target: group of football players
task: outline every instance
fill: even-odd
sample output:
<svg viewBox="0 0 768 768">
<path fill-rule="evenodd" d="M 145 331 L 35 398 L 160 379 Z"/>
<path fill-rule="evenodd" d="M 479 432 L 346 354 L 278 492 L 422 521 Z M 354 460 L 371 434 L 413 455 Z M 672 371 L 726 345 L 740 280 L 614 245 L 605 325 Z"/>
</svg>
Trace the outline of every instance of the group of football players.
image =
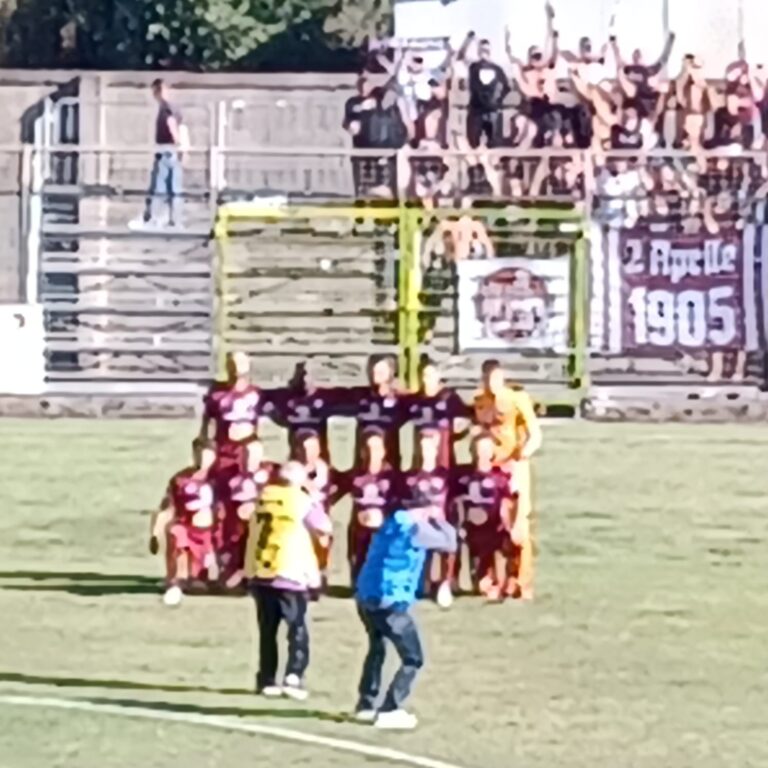
<svg viewBox="0 0 768 768">
<path fill-rule="evenodd" d="M 283 388 L 261 389 L 252 382 L 248 355 L 236 351 L 227 357 L 228 380 L 213 385 L 206 396 L 200 435 L 194 442 L 194 464 L 173 476 L 161 505 L 152 518 L 150 548 L 153 555 L 165 549 L 167 586 L 164 602 L 178 605 L 189 582 L 203 580 L 230 590 L 240 588 L 245 579 L 245 551 L 250 523 L 264 488 L 279 476 L 280 467 L 266 460 L 259 436 L 259 421 L 267 417 L 288 431 L 291 462 L 299 462 L 305 470 L 305 491 L 330 520 L 334 504 L 349 494 L 353 507 L 347 530 L 347 556 L 352 584 L 360 571 L 373 536 L 388 514 L 407 504 L 414 495 L 426 499 L 434 514 L 454 525 L 465 542 L 473 590 L 491 600 L 533 598 L 533 559 L 530 526 L 531 493 L 530 460 L 541 444 L 541 431 L 532 401 L 524 391 L 507 385 L 499 362 L 490 360 L 483 365 L 483 380 L 470 405 L 443 383 L 437 366 L 427 359 L 421 362 L 419 391 L 405 393 L 397 386 L 395 362 L 387 356 L 370 359 L 366 386 L 343 388 L 318 388 L 309 379 L 304 366 L 299 366 L 292 380 Z M 447 608 L 456 592 L 462 563 L 461 550 L 458 555 L 435 555 L 425 568 L 424 591 Z M 338 416 L 356 420 L 356 435 L 353 466 L 344 472 L 333 468 L 328 435 L 329 418 Z M 403 425 L 414 425 L 413 462 L 409 469 L 401 467 L 400 435 Z M 330 545 L 328 538 L 315 545 L 319 578 L 318 593 L 327 585 Z M 455 452 L 456 442 L 471 436 L 471 463 L 459 464 Z"/>
</svg>

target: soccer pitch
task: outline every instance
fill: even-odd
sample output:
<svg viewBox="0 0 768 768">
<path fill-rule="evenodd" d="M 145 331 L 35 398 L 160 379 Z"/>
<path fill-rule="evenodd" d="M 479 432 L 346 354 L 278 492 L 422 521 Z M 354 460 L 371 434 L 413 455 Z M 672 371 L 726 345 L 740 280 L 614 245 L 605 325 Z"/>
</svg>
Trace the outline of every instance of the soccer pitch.
<svg viewBox="0 0 768 768">
<path fill-rule="evenodd" d="M 170 474 L 184 464 L 196 425 L 184 421 L 4 421 L 0 421 L 0 617 L 0 767 L 35 768 L 45 765 L 85 768 L 212 768 L 253 764 L 350 768 L 399 764 L 464 768 L 745 768 L 768 765 L 766 730 L 768 617 L 765 426 L 607 425 L 574 422 L 545 425 L 545 446 L 536 464 L 539 553 L 535 603 L 488 606 L 473 598 L 460 598 L 448 613 L 426 603 L 417 609 L 427 648 L 427 664 L 411 705 L 423 721 L 417 732 L 391 735 L 341 721 L 352 705 L 365 642 L 350 599 L 326 598 L 312 609 L 313 660 L 307 681 L 313 696 L 306 705 L 261 700 L 252 694 L 254 616 L 250 599 L 190 597 L 178 611 L 162 607 L 157 586 L 163 564 L 146 553 L 148 510 L 158 502 Z M 340 509 L 336 582 L 346 583 L 340 548 L 346 511 Z"/>
</svg>

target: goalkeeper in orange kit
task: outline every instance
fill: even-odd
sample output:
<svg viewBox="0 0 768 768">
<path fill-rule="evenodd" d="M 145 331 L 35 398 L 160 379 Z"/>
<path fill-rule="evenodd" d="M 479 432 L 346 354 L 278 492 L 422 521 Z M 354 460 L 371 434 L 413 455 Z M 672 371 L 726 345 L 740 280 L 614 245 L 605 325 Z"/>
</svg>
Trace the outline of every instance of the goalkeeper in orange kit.
<svg viewBox="0 0 768 768">
<path fill-rule="evenodd" d="M 517 511 L 510 530 L 512 549 L 507 590 L 508 595 L 528 600 L 533 598 L 533 552 L 530 528 L 531 500 L 531 478 L 530 459 L 540 447 L 542 442 L 541 428 L 530 396 L 523 391 L 511 388 L 507 385 L 500 363 L 495 360 L 488 360 L 482 365 L 483 383 L 474 398 L 474 417 L 478 427 L 489 432 L 493 437 L 496 445 L 495 464 L 511 474 L 518 497 Z"/>
</svg>

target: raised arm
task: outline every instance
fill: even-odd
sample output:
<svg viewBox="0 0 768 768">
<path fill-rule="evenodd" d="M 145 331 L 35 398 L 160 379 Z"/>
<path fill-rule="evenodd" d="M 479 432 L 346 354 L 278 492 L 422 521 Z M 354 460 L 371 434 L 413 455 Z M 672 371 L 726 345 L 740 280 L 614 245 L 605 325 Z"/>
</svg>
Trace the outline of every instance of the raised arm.
<svg viewBox="0 0 768 768">
<path fill-rule="evenodd" d="M 613 52 L 616 63 L 619 70 L 622 70 L 626 63 L 624 59 L 622 58 L 617 38 L 614 34 L 609 37 L 609 44 Z"/>
<path fill-rule="evenodd" d="M 665 43 L 663 50 L 658 60 L 652 65 L 651 70 L 660 71 L 667 63 L 672 51 L 676 37 L 674 32 L 670 32 Z"/>
<path fill-rule="evenodd" d="M 559 33 L 554 27 L 554 20 L 555 14 L 554 9 L 550 2 L 547 2 L 545 8 L 547 16 L 547 31 L 543 51 L 544 58 L 550 68 L 555 66 L 559 55 Z"/>
<path fill-rule="evenodd" d="M 456 53 L 456 61 L 462 61 L 469 60 L 467 55 L 469 51 L 470 46 L 476 37 L 476 33 L 473 31 L 469 31 L 465 37 L 460 47 Z"/>
<path fill-rule="evenodd" d="M 524 62 L 514 55 L 512 48 L 512 36 L 509 27 L 506 27 L 505 32 L 505 49 L 508 57 L 513 66 L 514 67 L 522 69 L 524 66 Z M 516 79 L 514 73 L 512 77 Z"/>
</svg>

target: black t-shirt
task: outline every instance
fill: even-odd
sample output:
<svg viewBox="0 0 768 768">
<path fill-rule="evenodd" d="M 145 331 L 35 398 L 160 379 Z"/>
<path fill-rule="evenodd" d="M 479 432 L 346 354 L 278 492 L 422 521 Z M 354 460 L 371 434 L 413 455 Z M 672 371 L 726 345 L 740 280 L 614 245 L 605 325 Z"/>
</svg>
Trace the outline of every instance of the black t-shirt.
<svg viewBox="0 0 768 768">
<path fill-rule="evenodd" d="M 620 125 L 614 125 L 611 129 L 611 147 L 614 149 L 625 149 L 630 150 L 641 149 L 643 145 L 643 138 L 640 129 L 633 131 L 628 130 Z"/>
<path fill-rule="evenodd" d="M 370 106 L 371 101 L 370 97 L 364 97 L 357 95 L 348 99 L 345 105 L 345 109 L 343 127 L 348 130 L 353 122 L 358 122 L 360 125 L 360 130 L 357 134 L 352 136 L 353 147 L 360 148 L 370 147 L 370 117 L 373 111 Z"/>
<path fill-rule="evenodd" d="M 346 102 L 343 126 L 348 129 L 351 124 L 356 121 L 360 123 L 360 131 L 352 138 L 354 148 L 380 148 L 399 149 L 404 145 L 406 138 L 406 130 L 396 103 L 389 107 L 384 106 L 380 98 L 373 96 L 365 97 L 353 96 Z"/>
<path fill-rule="evenodd" d="M 182 123 L 181 114 L 177 108 L 167 101 L 160 101 L 156 122 L 155 139 L 155 143 L 160 145 L 175 144 L 174 138 L 168 125 L 169 118 L 174 118 L 179 125 Z"/>
<path fill-rule="evenodd" d="M 504 99 L 509 92 L 510 88 L 506 75 L 501 67 L 491 62 L 480 61 L 472 63 L 469 67 L 469 85 L 470 97 L 469 106 L 471 110 L 479 112 L 493 112 L 501 109 Z"/>
<path fill-rule="evenodd" d="M 641 117 L 648 117 L 654 113 L 659 95 L 657 91 L 650 85 L 650 79 L 658 75 L 662 68 L 658 64 L 650 66 L 635 64 L 624 66 L 624 73 L 626 77 L 636 88 L 636 93 L 634 97 L 625 99 L 624 108 L 635 107 Z"/>
</svg>

